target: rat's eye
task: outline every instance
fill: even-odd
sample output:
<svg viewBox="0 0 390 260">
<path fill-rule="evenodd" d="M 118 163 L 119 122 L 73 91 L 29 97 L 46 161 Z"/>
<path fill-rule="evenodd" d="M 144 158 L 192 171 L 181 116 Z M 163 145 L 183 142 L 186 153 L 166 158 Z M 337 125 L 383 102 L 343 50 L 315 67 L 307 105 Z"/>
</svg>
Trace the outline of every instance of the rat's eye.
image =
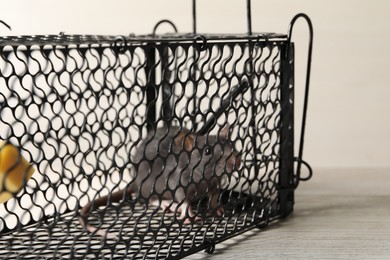
<svg viewBox="0 0 390 260">
<path fill-rule="evenodd" d="M 204 151 L 205 153 L 205 155 L 211 155 L 211 148 L 210 147 L 206 147 Z"/>
</svg>

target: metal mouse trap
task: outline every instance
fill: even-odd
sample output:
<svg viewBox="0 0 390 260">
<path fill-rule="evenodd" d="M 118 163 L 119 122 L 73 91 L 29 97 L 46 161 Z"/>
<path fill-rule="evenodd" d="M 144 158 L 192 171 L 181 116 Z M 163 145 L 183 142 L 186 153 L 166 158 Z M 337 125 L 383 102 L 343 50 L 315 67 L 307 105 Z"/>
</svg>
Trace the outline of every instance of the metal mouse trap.
<svg viewBox="0 0 390 260">
<path fill-rule="evenodd" d="M 300 14 L 294 17 L 286 34 L 252 32 L 250 0 L 247 1 L 248 32 L 240 35 L 202 34 L 196 31 L 196 8 L 193 0 L 193 33 L 179 33 L 174 24 L 167 20 L 160 21 L 150 35 L 105 36 L 95 35 L 52 35 L 0 37 L 0 158 L 0 259 L 147 259 L 180 258 L 202 250 L 212 254 L 217 244 L 253 228 L 264 228 L 270 223 L 289 215 L 293 210 L 294 192 L 300 181 L 310 179 L 312 169 L 302 158 L 309 85 L 313 29 L 308 15 Z M 306 21 L 309 28 L 309 40 L 304 105 L 296 152 L 294 148 L 294 61 L 293 27 L 298 18 Z M 172 27 L 172 33 L 156 34 L 162 23 Z M 302 165 L 308 169 L 307 174 L 301 174 Z"/>
</svg>

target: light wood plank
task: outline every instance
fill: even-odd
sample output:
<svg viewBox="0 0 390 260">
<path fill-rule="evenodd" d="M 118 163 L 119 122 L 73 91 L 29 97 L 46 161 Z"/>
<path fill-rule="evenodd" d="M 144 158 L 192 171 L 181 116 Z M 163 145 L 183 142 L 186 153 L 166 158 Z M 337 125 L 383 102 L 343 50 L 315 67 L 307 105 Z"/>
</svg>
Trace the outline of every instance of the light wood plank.
<svg viewBox="0 0 390 260">
<path fill-rule="evenodd" d="M 390 259 L 390 170 L 375 169 L 371 170 L 331 170 L 316 170 L 313 179 L 305 183 L 301 183 L 296 192 L 296 200 L 294 213 L 285 220 L 272 224 L 264 231 L 251 231 L 233 239 L 217 245 L 215 253 L 211 255 L 200 253 L 187 257 L 187 259 L 334 259 Z"/>
</svg>

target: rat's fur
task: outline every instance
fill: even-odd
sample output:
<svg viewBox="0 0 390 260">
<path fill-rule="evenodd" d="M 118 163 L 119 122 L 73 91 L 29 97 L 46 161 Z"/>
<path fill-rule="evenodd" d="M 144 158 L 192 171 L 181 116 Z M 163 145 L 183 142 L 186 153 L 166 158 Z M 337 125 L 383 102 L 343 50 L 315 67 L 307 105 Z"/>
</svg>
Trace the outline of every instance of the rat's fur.
<svg viewBox="0 0 390 260">
<path fill-rule="evenodd" d="M 228 139 L 228 126 L 221 130 L 219 136 L 209 135 L 199 136 L 190 132 L 186 129 L 180 129 L 176 127 L 161 127 L 149 133 L 140 143 L 135 154 L 131 160 L 134 171 L 137 173 L 134 179 L 126 188 L 94 200 L 85 205 L 80 212 L 80 224 L 90 232 L 113 238 L 116 237 L 101 229 L 92 226 L 87 223 L 88 214 L 93 210 L 101 206 L 106 206 L 110 203 L 119 201 L 131 194 L 137 198 L 164 209 L 181 212 L 179 219 L 184 219 L 184 223 L 190 223 L 191 219 L 195 216 L 190 205 L 193 201 L 204 198 L 206 194 L 209 199 L 209 210 L 217 215 L 223 215 L 223 208 L 217 204 L 220 193 L 221 184 L 239 163 L 239 159 L 232 148 Z"/>
</svg>

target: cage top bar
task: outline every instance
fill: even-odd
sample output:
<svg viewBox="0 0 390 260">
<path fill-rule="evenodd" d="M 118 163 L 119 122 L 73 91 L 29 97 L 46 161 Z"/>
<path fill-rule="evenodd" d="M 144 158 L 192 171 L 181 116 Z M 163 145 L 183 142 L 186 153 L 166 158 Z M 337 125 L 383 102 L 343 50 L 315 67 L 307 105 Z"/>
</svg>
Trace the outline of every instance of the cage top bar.
<svg viewBox="0 0 390 260">
<path fill-rule="evenodd" d="M 64 46 L 71 45 L 109 44 L 116 42 L 119 44 L 140 45 L 148 43 L 155 43 L 155 44 L 176 42 L 181 43 L 189 42 L 192 43 L 202 41 L 245 41 L 249 40 L 260 41 L 266 41 L 270 40 L 275 41 L 287 41 L 287 35 L 282 34 L 268 33 L 254 34 L 249 36 L 245 34 L 240 35 L 226 34 L 209 34 L 195 35 L 191 33 L 183 34 L 171 33 L 173 34 L 154 35 L 150 34 L 146 35 L 114 36 L 92 35 L 67 35 L 63 34 L 53 35 L 14 36 L 6 36 L 0 37 L 0 46 L 28 46 L 39 45 L 37 46 L 54 45 Z"/>
</svg>

